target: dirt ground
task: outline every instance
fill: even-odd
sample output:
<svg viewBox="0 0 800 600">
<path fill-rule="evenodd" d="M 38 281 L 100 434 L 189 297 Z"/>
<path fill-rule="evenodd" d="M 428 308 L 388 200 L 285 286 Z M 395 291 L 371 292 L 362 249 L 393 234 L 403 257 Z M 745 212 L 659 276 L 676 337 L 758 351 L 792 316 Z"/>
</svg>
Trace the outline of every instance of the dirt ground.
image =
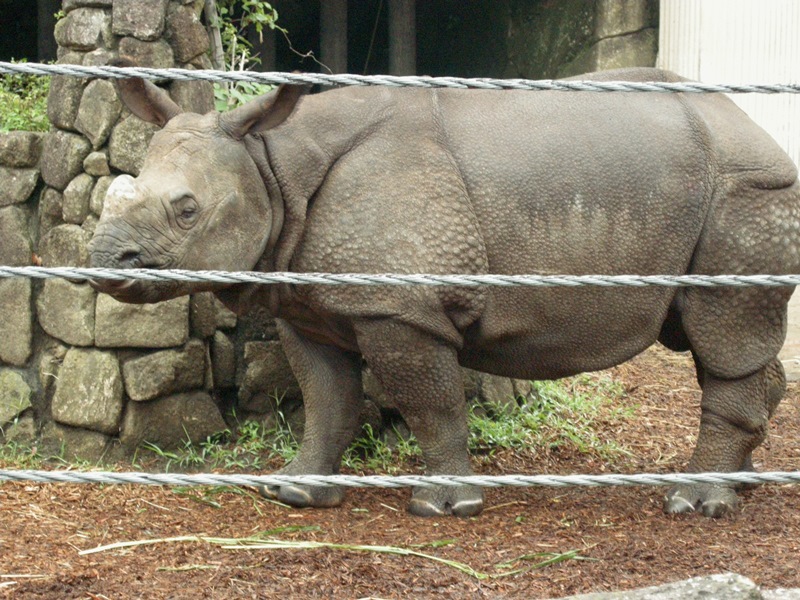
<svg viewBox="0 0 800 600">
<path fill-rule="evenodd" d="M 800 487 L 769 485 L 742 493 L 741 507 L 734 515 L 713 521 L 697 515 L 666 516 L 660 511 L 664 488 L 552 489 L 503 489 L 487 491 L 487 510 L 476 519 L 418 519 L 405 513 L 408 490 L 351 490 L 343 507 L 325 510 L 298 510 L 258 501 L 242 493 L 125 486 L 0 484 L 0 597 L 17 598 L 403 598 L 548 598 L 585 592 L 633 588 L 730 570 L 747 576 L 765 588 L 800 587 Z M 607 433 L 632 452 L 611 464 L 576 453 L 532 449 L 529 453 L 500 452 L 489 463 L 475 458 L 476 471 L 487 474 L 528 473 L 677 472 L 685 465 L 696 435 L 700 398 L 687 357 L 655 348 L 611 372 L 627 389 L 626 403 L 636 407 L 636 415 L 624 424 L 610 424 Z M 760 470 L 800 470 L 800 387 L 794 383 L 772 423 L 770 437 L 756 457 Z M 349 546 L 345 548 L 235 549 L 210 541 L 157 541 L 182 536 L 245 538 L 259 534 L 289 542 L 309 541 Z M 410 549 L 423 555 L 404 556 L 354 549 L 353 545 L 378 545 Z M 80 554 L 86 550 L 116 543 L 151 540 L 158 543 Z M 554 555 L 573 556 L 549 566 L 530 568 Z M 436 559 L 456 561 L 475 570 L 471 574 Z"/>
</svg>

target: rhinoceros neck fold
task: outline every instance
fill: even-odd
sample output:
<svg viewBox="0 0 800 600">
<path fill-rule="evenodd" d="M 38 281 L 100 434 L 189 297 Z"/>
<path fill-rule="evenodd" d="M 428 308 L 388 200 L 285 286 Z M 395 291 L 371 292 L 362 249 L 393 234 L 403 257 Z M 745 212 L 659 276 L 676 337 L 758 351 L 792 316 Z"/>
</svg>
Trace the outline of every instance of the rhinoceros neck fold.
<svg viewBox="0 0 800 600">
<path fill-rule="evenodd" d="M 385 107 L 388 101 L 384 101 L 372 91 L 368 91 L 369 101 L 360 97 L 364 90 L 342 89 L 306 97 L 287 121 L 277 128 L 252 136 L 247 147 L 260 169 L 273 205 L 273 231 L 270 237 L 272 259 L 266 268 L 279 271 L 290 270 L 291 261 L 305 228 L 307 211 L 314 197 L 338 161 L 350 152 L 372 133 L 380 129 L 386 113 Z"/>
</svg>

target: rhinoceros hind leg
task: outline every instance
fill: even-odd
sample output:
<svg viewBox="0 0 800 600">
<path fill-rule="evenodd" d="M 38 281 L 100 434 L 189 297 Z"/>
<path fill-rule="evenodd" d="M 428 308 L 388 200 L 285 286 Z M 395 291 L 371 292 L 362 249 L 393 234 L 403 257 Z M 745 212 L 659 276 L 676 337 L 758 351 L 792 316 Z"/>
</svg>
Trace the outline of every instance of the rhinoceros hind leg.
<svg viewBox="0 0 800 600">
<path fill-rule="evenodd" d="M 785 378 L 781 362 L 775 358 L 771 363 L 749 376 L 732 380 L 717 378 L 707 372 L 703 373 L 700 432 L 694 453 L 687 468 L 688 472 L 731 472 L 753 470 L 752 452 L 766 437 L 769 419 L 783 395 L 785 388 Z M 719 517 L 735 509 L 737 505 L 736 490 L 745 486 L 739 485 L 726 486 L 711 484 L 682 484 L 671 488 L 665 497 L 664 510 L 669 513 L 684 513 L 698 511 L 709 517 Z"/>
</svg>

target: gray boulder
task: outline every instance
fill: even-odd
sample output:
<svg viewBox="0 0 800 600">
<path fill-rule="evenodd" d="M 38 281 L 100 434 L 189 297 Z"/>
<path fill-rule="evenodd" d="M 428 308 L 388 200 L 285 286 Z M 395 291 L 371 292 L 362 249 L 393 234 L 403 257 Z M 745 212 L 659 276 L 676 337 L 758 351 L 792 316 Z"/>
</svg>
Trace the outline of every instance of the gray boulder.
<svg viewBox="0 0 800 600">
<path fill-rule="evenodd" d="M 663 585 L 622 592 L 600 592 L 566 597 L 559 600 L 760 600 L 764 598 L 758 586 L 749 579 L 737 574 L 727 573 L 695 578 Z"/>
<path fill-rule="evenodd" d="M 31 279 L 15 278 L 0 281 L 0 313 L 3 317 L 0 321 L 0 361 L 15 366 L 24 366 L 32 354 L 33 327 L 33 317 L 31 305 L 32 289 Z"/>
<path fill-rule="evenodd" d="M 120 441 L 125 448 L 132 449 L 146 441 L 164 449 L 169 449 L 181 446 L 187 439 L 194 443 L 202 442 L 208 437 L 226 429 L 226 425 L 216 405 L 208 393 L 201 391 L 179 394 L 148 402 L 131 402 L 126 410 L 120 435 Z"/>
<path fill-rule="evenodd" d="M 17 373 L 11 370 L 5 369 L 0 369 L 0 427 L 12 421 L 24 411 L 32 406 L 30 401 L 31 395 L 31 389 L 22 377 Z"/>
<path fill-rule="evenodd" d="M 64 359 L 69 348 L 54 340 L 48 340 L 48 342 L 42 351 L 39 360 L 38 368 L 39 382 L 43 397 L 49 399 L 54 391 L 58 380 L 58 375 Z"/>
<path fill-rule="evenodd" d="M 158 39 L 164 31 L 168 0 L 117 0 L 112 6 L 113 33 L 118 36 L 132 36 L 140 40 L 152 41 Z"/>
<path fill-rule="evenodd" d="M 42 436 L 43 444 L 50 451 L 59 455 L 66 461 L 86 461 L 99 462 L 108 456 L 109 450 L 113 447 L 114 437 L 98 432 L 64 425 L 58 423 L 50 422 L 43 427 Z"/>
<path fill-rule="evenodd" d="M 41 175 L 46 184 L 60 191 L 64 190 L 67 186 L 82 170 L 84 160 L 92 150 L 91 145 L 83 136 L 59 130 L 53 130 L 45 138 L 41 164 Z"/>
<path fill-rule="evenodd" d="M 204 339 L 213 336 L 217 328 L 216 318 L 217 312 L 214 300 L 214 295 L 210 292 L 202 292 L 191 295 L 190 308 L 190 314 L 191 332 L 193 336 Z"/>
<path fill-rule="evenodd" d="M 143 163 L 144 157 L 142 149 L 147 147 L 153 135 L 158 128 L 153 125 L 149 124 L 133 116 L 129 116 L 116 126 L 111 133 L 108 146 L 110 166 L 123 172 L 135 175 L 139 173 Z"/>
<path fill-rule="evenodd" d="M 173 51 L 170 45 L 164 40 L 150 41 L 142 41 L 133 37 L 126 37 L 119 41 L 119 54 L 133 61 L 134 64 L 155 68 L 169 68 L 174 66 L 174 58 Z"/>
<path fill-rule="evenodd" d="M 170 394 L 202 388 L 204 384 L 206 365 L 204 344 L 198 340 L 191 340 L 181 349 L 160 351 L 124 361 L 122 371 L 127 394 L 133 401 L 145 401 Z"/>
<path fill-rule="evenodd" d="M 118 433 L 123 409 L 123 383 L 117 358 L 113 353 L 92 349 L 72 348 L 67 353 L 59 373 L 56 388 L 51 407 L 54 420 L 59 423 L 87 429 L 110 435 Z"/>
<path fill-rule="evenodd" d="M 762 596 L 764 600 L 800 600 L 800 589 L 776 589 L 772 590 L 762 590 Z"/>
<path fill-rule="evenodd" d="M 0 166 L 0 207 L 26 202 L 35 189 L 39 179 L 39 169 L 33 168 L 18 168 L 4 167 Z"/>
<path fill-rule="evenodd" d="M 136 305 L 119 302 L 107 295 L 101 294 L 97 297 L 95 331 L 95 343 L 98 347 L 153 348 L 167 348 L 185 345 L 189 336 L 189 297 L 187 296 L 152 304 Z"/>
<path fill-rule="evenodd" d="M 68 130 L 74 130 L 76 120 L 83 92 L 86 85 L 86 79 L 67 76 L 52 76 L 47 104 L 47 112 L 49 121 L 58 128 Z M 59 65 L 64 61 L 59 60 Z"/>
<path fill-rule="evenodd" d="M 169 87 L 170 95 L 177 104 L 186 111 L 204 114 L 214 110 L 214 88 L 212 82 L 198 81 L 175 81 Z"/>
<path fill-rule="evenodd" d="M 246 411 L 266 413 L 275 403 L 274 399 L 299 399 L 301 395 L 298 383 L 290 367 L 280 343 L 275 341 L 245 343 L 244 350 L 245 373 L 239 389 L 239 407 Z"/>
<path fill-rule="evenodd" d="M 166 36 L 175 53 L 175 59 L 181 63 L 187 63 L 197 56 L 205 53 L 209 48 L 209 36 L 193 7 L 176 4 L 171 4 L 168 11 L 166 31 Z"/>
<path fill-rule="evenodd" d="M 27 266 L 31 264 L 32 254 L 32 246 L 28 232 L 27 213 L 20 207 L 13 206 L 11 207 L 0 208 L 0 264 L 7 266 Z"/>
<path fill-rule="evenodd" d="M 95 180 L 92 176 L 85 173 L 81 173 L 67 185 L 63 193 L 62 210 L 62 214 L 63 220 L 67 223 L 78 224 L 82 224 L 88 215 L 91 195 L 93 188 L 95 184 Z"/>
<path fill-rule="evenodd" d="M 111 7 L 113 3 L 113 0 L 63 0 L 62 10 L 66 13 L 76 8 L 85 7 Z"/>
<path fill-rule="evenodd" d="M 0 134 L 0 165 L 18 168 L 35 167 L 40 159 L 44 134 L 31 132 L 17 131 Z"/>
<path fill-rule="evenodd" d="M 90 51 L 102 46 L 108 47 L 113 44 L 112 25 L 111 20 L 112 16 L 107 10 L 95 8 L 77 8 L 67 13 L 65 17 L 57 22 L 55 28 L 55 37 L 59 46 L 81 51 Z"/>
<path fill-rule="evenodd" d="M 105 176 L 99 178 L 92 192 L 90 199 L 90 209 L 93 214 L 99 216 L 102 212 L 106 192 L 115 178 L 115 176 Z"/>
<path fill-rule="evenodd" d="M 236 358 L 234 345 L 230 338 L 221 331 L 216 331 L 210 345 L 211 361 L 213 372 L 213 384 L 216 389 L 227 389 L 235 387 L 236 373 Z"/>
<path fill-rule="evenodd" d="M 44 238 L 50 230 L 62 223 L 63 209 L 63 194 L 54 188 L 46 187 L 40 195 L 38 211 L 39 227 L 39 235 L 40 239 Z"/>
<path fill-rule="evenodd" d="M 110 176 L 110 170 L 108 162 L 108 156 L 106 152 L 102 151 L 96 151 L 89 154 L 84 161 L 83 164 L 84 171 L 88 174 L 97 177 Z"/>
<path fill-rule="evenodd" d="M 40 325 L 47 334 L 68 344 L 79 346 L 90 346 L 94 344 L 95 317 L 95 304 L 96 294 L 92 288 L 86 284 L 76 284 L 63 279 L 49 279 L 44 282 L 43 288 L 37 300 L 37 312 Z"/>
<path fill-rule="evenodd" d="M 93 80 L 84 90 L 75 122 L 75 128 L 86 136 L 90 141 L 94 149 L 101 147 L 107 140 L 122 111 L 122 107 L 112 83 L 104 80 Z"/>
<path fill-rule="evenodd" d="M 59 266 L 82 267 L 88 267 L 89 256 L 87 246 L 88 242 L 91 238 L 91 234 L 85 231 L 75 224 L 64 224 L 52 228 L 41 240 L 39 246 L 39 255 L 44 266 L 51 267 Z"/>
<path fill-rule="evenodd" d="M 0 438 L 7 442 L 12 442 L 30 445 L 35 441 L 37 430 L 36 422 L 32 414 L 22 414 L 0 429 Z"/>
<path fill-rule="evenodd" d="M 621 36 L 638 32 L 649 27 L 655 27 L 658 23 L 658 3 L 637 1 L 638 2 L 605 2 L 602 10 L 597 10 L 594 32 L 595 39 L 600 39 Z"/>
</svg>

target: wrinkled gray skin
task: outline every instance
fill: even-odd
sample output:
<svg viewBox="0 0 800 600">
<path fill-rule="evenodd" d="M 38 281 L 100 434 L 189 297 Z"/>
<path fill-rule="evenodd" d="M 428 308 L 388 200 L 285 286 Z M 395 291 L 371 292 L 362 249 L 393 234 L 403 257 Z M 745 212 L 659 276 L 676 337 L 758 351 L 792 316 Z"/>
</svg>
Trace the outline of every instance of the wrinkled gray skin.
<svg viewBox="0 0 800 600">
<path fill-rule="evenodd" d="M 165 126 L 153 139 L 139 178 L 120 177 L 111 188 L 90 249 L 92 266 L 315 272 L 563 274 L 738 274 L 799 272 L 800 212 L 796 167 L 771 139 L 725 97 L 705 95 L 424 90 L 351 87 L 303 97 L 300 89 L 288 86 L 224 116 L 184 114 L 157 88 L 138 79 L 119 83 L 122 99 L 137 116 Z M 429 474 L 468 474 L 467 425 L 459 365 L 515 378 L 550 379 L 609 367 L 629 359 L 658 340 L 676 351 L 692 350 L 703 395 L 699 437 L 687 470 L 728 472 L 751 468 L 751 452 L 765 439 L 768 421 L 784 393 L 785 379 L 777 355 L 784 337 L 789 289 L 558 289 L 238 285 L 214 291 L 240 314 L 255 304 L 266 305 L 278 319 L 278 330 L 305 397 L 307 422 L 302 448 L 283 473 L 335 474 L 343 451 L 359 429 L 361 358 L 365 358 L 421 443 Z M 476 487 L 414 490 L 409 510 L 418 515 L 474 515 L 482 509 L 482 491 Z M 683 484 L 667 492 L 665 510 L 719 516 L 736 505 L 736 493 L 728 487 Z M 151 302 L 206 288 L 168 284 L 95 282 L 95 287 L 127 302 Z M 343 490 L 287 486 L 263 491 L 295 506 L 332 506 L 341 503 Z M 678 80 L 674 75 L 651 69 L 596 74 L 593 79 Z"/>
</svg>

